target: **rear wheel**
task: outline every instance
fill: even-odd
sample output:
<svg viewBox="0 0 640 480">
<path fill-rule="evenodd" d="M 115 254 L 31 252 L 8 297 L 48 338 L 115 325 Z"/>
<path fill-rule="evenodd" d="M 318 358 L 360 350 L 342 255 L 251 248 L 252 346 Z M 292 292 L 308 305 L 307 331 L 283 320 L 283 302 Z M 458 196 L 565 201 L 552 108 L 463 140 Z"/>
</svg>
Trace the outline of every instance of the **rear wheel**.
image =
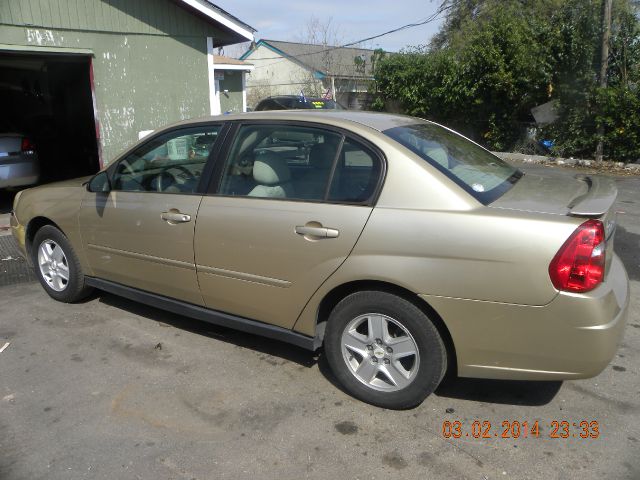
<svg viewBox="0 0 640 480">
<path fill-rule="evenodd" d="M 428 316 L 411 302 L 390 293 L 377 291 L 362 291 L 346 296 L 333 310 L 328 321 L 324 344 L 328 362 L 341 385 L 355 397 L 372 404 L 391 409 L 411 408 L 419 404 L 437 388 L 445 373 L 447 364 L 446 349 L 438 330 Z"/>
<path fill-rule="evenodd" d="M 36 274 L 45 291 L 53 298 L 59 301 L 69 303 L 77 301 L 87 296 L 93 290 L 85 284 L 84 275 L 77 256 L 66 236 L 56 227 L 50 225 L 46 225 L 37 231 L 32 244 L 32 260 Z"/>
</svg>

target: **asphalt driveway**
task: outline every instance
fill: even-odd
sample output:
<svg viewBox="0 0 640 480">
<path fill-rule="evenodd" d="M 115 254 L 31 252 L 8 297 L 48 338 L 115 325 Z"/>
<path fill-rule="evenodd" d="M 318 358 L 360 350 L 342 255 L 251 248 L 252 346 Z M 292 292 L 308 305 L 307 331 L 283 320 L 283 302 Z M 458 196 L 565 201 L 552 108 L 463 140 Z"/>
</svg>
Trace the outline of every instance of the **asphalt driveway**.
<svg viewBox="0 0 640 480">
<path fill-rule="evenodd" d="M 31 278 L 21 278 L 0 289 L 0 348 L 9 343 L 0 354 L 0 479 L 302 479 L 306 478 L 365 479 L 401 478 L 416 479 L 640 479 L 640 204 L 640 178 L 619 178 L 619 227 L 615 245 L 629 272 L 632 294 L 630 316 L 623 341 L 611 365 L 597 379 L 563 382 L 507 382 L 463 379 L 450 379 L 418 408 L 401 412 L 381 410 L 352 399 L 336 387 L 323 358 L 281 343 L 204 324 L 106 294 L 95 295 L 83 303 L 68 306 L 51 300 Z M 444 438 L 442 422 L 458 420 L 469 433 L 473 420 L 492 423 L 492 438 Z M 539 437 L 502 438 L 502 421 L 540 423 Z M 597 422 L 599 437 L 580 438 L 579 422 Z M 551 438 L 554 421 L 569 423 L 569 438 Z M 554 175 L 572 175 L 570 170 L 552 170 Z"/>
</svg>

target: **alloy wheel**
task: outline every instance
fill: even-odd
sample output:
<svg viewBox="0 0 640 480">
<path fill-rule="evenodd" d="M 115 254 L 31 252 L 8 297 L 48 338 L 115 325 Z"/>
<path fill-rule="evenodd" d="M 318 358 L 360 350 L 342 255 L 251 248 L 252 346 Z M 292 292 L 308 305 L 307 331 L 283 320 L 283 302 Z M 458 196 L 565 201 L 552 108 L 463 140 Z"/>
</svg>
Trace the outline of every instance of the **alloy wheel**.
<svg viewBox="0 0 640 480">
<path fill-rule="evenodd" d="M 62 292 L 67 288 L 69 281 L 69 267 L 67 259 L 63 250 L 56 242 L 50 239 L 46 239 L 40 245 L 38 249 L 38 264 L 42 277 L 50 288 L 57 292 Z"/>
<path fill-rule="evenodd" d="M 389 392 L 400 390 L 407 387 L 416 377 L 420 362 L 418 347 L 411 333 L 398 321 L 388 316 L 381 314 L 372 313 L 358 316 L 348 323 L 342 334 L 342 354 L 344 360 L 353 376 L 367 386 L 375 390 Z"/>
</svg>

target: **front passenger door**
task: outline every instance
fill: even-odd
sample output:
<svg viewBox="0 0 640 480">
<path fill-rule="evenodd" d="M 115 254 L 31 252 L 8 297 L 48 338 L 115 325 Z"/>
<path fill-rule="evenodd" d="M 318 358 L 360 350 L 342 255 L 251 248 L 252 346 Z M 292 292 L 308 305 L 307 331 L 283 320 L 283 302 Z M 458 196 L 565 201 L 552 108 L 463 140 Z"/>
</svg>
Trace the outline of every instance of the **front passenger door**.
<svg viewBox="0 0 640 480">
<path fill-rule="evenodd" d="M 203 125 L 195 127 L 177 129 L 154 138 L 122 159 L 114 166 L 111 177 L 111 190 L 108 194 L 87 192 L 81 207 L 80 220 L 84 248 L 91 268 L 95 276 L 106 280 L 199 305 L 203 304 L 196 277 L 193 246 L 195 220 L 202 196 L 199 186 L 204 169 L 222 125 Z"/>
</svg>

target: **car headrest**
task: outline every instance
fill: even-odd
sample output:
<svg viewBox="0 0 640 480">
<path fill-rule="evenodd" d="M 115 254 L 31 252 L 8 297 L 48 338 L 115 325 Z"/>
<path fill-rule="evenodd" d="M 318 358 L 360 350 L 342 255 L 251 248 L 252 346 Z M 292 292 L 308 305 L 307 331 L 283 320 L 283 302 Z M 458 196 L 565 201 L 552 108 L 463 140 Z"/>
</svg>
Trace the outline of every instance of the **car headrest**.
<svg viewBox="0 0 640 480">
<path fill-rule="evenodd" d="M 332 145 L 327 143 L 314 144 L 309 153 L 309 162 L 310 166 L 320 169 L 330 169 L 334 160 L 336 152 L 336 145 Z"/>
<path fill-rule="evenodd" d="M 268 152 L 257 157 L 253 166 L 253 177 L 256 182 L 261 185 L 278 185 L 290 181 L 291 175 L 289 168 L 286 161 Z"/>
</svg>

